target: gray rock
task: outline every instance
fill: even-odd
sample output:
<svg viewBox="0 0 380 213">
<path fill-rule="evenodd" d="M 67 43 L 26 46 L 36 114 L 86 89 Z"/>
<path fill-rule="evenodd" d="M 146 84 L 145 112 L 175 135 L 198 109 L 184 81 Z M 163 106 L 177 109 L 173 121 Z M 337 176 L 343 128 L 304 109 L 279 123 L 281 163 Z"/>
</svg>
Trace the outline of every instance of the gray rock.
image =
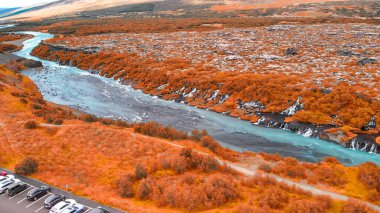
<svg viewBox="0 0 380 213">
<path fill-rule="evenodd" d="M 297 49 L 295 48 L 287 48 L 285 54 L 288 55 L 297 55 L 298 53 Z"/>
<path fill-rule="evenodd" d="M 350 57 L 355 54 L 351 51 L 349 50 L 339 50 L 335 53 L 338 55 L 342 56 L 346 56 Z"/>
<path fill-rule="evenodd" d="M 363 66 L 367 64 L 374 64 L 378 62 L 374 59 L 368 58 L 364 58 L 359 61 L 357 63 Z"/>
</svg>

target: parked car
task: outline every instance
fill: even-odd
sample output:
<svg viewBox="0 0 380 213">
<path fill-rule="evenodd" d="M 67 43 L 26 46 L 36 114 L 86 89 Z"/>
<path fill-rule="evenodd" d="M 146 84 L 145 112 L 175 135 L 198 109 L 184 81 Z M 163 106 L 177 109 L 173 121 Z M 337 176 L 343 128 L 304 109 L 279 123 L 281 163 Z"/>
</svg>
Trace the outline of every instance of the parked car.
<svg viewBox="0 0 380 213">
<path fill-rule="evenodd" d="M 30 190 L 27 194 L 27 199 L 31 201 L 34 200 L 36 200 L 41 197 L 45 195 L 49 192 L 50 192 L 50 187 L 46 186 L 47 185 L 42 185 L 42 186 L 34 188 L 35 189 Z"/>
<path fill-rule="evenodd" d="M 75 204 L 69 207 L 62 211 L 64 212 L 61 213 L 83 213 L 85 211 L 85 207 L 81 204 L 77 203 L 78 204 Z"/>
<path fill-rule="evenodd" d="M 9 196 L 13 196 L 21 192 L 22 191 L 24 191 L 27 187 L 27 185 L 25 183 L 21 182 L 16 182 L 12 184 L 8 186 L 7 186 L 6 190 Z"/>
<path fill-rule="evenodd" d="M 8 173 L 5 171 L 0 171 L 0 176 L 6 176 Z"/>
<path fill-rule="evenodd" d="M 16 179 L 13 179 L 9 180 L 5 180 L 1 182 L 0 183 L 0 194 L 3 194 L 6 190 L 8 186 L 16 182 L 20 182 L 20 180 Z"/>
<path fill-rule="evenodd" d="M 104 208 L 99 206 L 99 207 L 96 208 L 91 210 L 92 211 L 87 212 L 90 213 L 112 213 L 110 211 Z"/>
<path fill-rule="evenodd" d="M 45 199 L 44 203 L 44 207 L 48 209 L 52 208 L 54 206 L 58 203 L 65 200 L 67 198 L 63 195 L 59 194 L 54 194 L 50 195 L 47 199 Z"/>
<path fill-rule="evenodd" d="M 7 180 L 11 180 L 15 178 L 15 176 L 11 175 L 8 175 L 4 176 L 0 176 L 0 183 Z"/>
<path fill-rule="evenodd" d="M 72 199 L 68 199 L 64 201 L 62 201 L 60 202 L 55 205 L 51 208 L 50 213 L 61 213 L 67 208 L 73 205 L 77 204 L 78 203 L 74 200 Z"/>
</svg>

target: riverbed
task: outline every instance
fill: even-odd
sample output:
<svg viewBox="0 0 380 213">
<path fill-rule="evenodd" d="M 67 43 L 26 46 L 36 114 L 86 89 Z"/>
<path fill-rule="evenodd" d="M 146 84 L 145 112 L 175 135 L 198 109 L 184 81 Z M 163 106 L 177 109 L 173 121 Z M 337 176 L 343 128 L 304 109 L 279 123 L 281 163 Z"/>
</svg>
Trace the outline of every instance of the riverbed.
<svg viewBox="0 0 380 213">
<path fill-rule="evenodd" d="M 24 42 L 24 48 L 15 54 L 19 56 L 43 62 L 43 68 L 25 70 L 23 74 L 31 78 L 37 85 L 46 100 L 55 103 L 72 107 L 98 116 L 121 119 L 131 122 L 137 122 L 156 121 L 182 130 L 189 131 L 193 129 L 205 129 L 224 146 L 239 151 L 248 151 L 274 153 L 278 153 L 283 156 L 290 156 L 303 161 L 317 162 L 327 156 L 334 156 L 347 165 L 356 165 L 370 160 L 380 166 L 380 155 L 349 149 L 330 142 L 314 138 L 305 137 L 286 130 L 268 128 L 256 126 L 246 121 L 209 111 L 174 102 L 163 100 L 143 93 L 127 85 L 120 84 L 117 80 L 102 77 L 74 67 L 60 65 L 56 62 L 48 61 L 31 56 L 30 52 L 43 40 L 54 36 L 50 34 L 35 32 L 26 32 L 35 36 L 35 37 Z"/>
</svg>

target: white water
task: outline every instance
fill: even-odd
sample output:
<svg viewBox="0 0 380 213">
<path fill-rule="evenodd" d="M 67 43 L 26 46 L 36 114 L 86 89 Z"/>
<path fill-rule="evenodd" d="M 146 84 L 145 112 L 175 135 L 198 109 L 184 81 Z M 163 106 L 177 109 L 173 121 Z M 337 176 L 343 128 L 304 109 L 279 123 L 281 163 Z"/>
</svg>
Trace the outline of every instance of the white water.
<svg viewBox="0 0 380 213">
<path fill-rule="evenodd" d="M 9 24 L 5 25 L 0 25 L 0 30 L 3 29 L 11 27 L 14 27 L 16 25 L 14 24 Z"/>
<path fill-rule="evenodd" d="M 380 155 L 368 153 L 342 147 L 333 143 L 313 138 L 304 137 L 285 130 L 267 128 L 255 126 L 248 122 L 213 112 L 199 109 L 183 104 L 167 101 L 147 95 L 126 85 L 122 85 L 115 80 L 101 77 L 73 67 L 59 65 L 58 63 L 39 59 L 30 55 L 31 50 L 43 40 L 53 36 L 49 34 L 34 32 L 27 32 L 35 37 L 24 42 L 24 48 L 15 54 L 23 57 L 41 61 L 45 67 L 41 69 L 28 69 L 23 73 L 28 76 L 37 84 L 45 99 L 54 103 L 76 107 L 84 111 L 100 116 L 124 119 L 130 121 L 148 121 L 152 120 L 171 125 L 182 130 L 205 129 L 223 145 L 240 151 L 245 150 L 260 152 L 278 153 L 284 156 L 291 156 L 301 160 L 316 162 L 327 156 L 334 156 L 347 165 L 354 165 L 368 161 L 372 161 L 380 166 Z"/>
</svg>

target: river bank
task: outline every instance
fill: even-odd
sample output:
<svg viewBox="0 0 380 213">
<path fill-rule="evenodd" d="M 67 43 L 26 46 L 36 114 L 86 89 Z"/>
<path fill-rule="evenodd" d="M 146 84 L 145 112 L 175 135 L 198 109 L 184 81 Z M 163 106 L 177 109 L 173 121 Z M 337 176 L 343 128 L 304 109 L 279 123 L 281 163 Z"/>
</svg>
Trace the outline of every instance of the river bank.
<svg viewBox="0 0 380 213">
<path fill-rule="evenodd" d="M 119 119 L 124 119 L 131 122 L 137 122 L 156 121 L 188 132 L 195 128 L 200 129 L 207 129 L 210 135 L 216 139 L 224 146 L 239 151 L 250 151 L 257 152 L 278 153 L 284 156 L 291 156 L 303 161 L 317 162 L 328 156 L 334 156 L 346 165 L 354 165 L 368 161 L 380 163 L 380 159 L 378 155 L 347 149 L 332 143 L 317 139 L 304 137 L 285 130 L 266 128 L 255 126 L 248 122 L 217 113 L 188 106 L 183 104 L 167 101 L 144 94 L 140 90 L 135 90 L 112 79 L 102 77 L 73 67 L 60 65 L 55 62 L 42 60 L 29 54 L 33 48 L 39 44 L 41 40 L 52 38 L 50 34 L 31 32 L 36 37 L 24 43 L 24 49 L 16 54 L 23 57 L 41 61 L 45 67 L 41 69 L 30 69 L 23 72 L 35 82 L 46 100 L 59 104 L 73 107 L 98 116 Z"/>
<path fill-rule="evenodd" d="M 213 111 L 241 119 L 250 121 L 252 124 L 267 127 L 288 130 L 305 137 L 311 137 L 318 138 L 334 142 L 344 147 L 372 153 L 380 153 L 379 145 L 375 141 L 379 135 L 376 126 L 376 116 L 360 129 L 353 128 L 348 131 L 341 130 L 342 124 L 334 125 L 334 118 L 331 118 L 331 124 L 318 124 L 298 122 L 296 119 L 289 119 L 297 112 L 303 110 L 303 101 L 301 96 L 287 108 L 278 112 L 261 112 L 266 107 L 260 101 L 254 102 L 246 102 L 239 99 L 231 99 L 229 94 L 221 94 L 219 89 L 206 88 L 199 92 L 200 89 L 194 86 L 179 85 L 175 86 L 182 89 L 170 89 L 166 88 L 168 84 L 161 84 L 149 81 L 149 78 L 122 77 L 118 74 L 110 74 L 101 70 L 96 70 L 96 64 L 89 67 L 88 72 L 115 79 L 126 85 L 133 87 L 135 89 L 141 89 L 144 93 L 171 101 L 187 104 L 196 107 Z M 33 52 L 34 55 L 44 59 L 55 61 L 63 65 L 76 66 L 80 68 L 87 67 L 86 59 L 98 60 L 99 50 L 92 48 L 67 48 L 63 46 L 56 46 L 51 44 L 41 43 Z M 150 86 L 149 88 L 142 86 L 141 81 L 146 85 L 154 84 L 154 87 Z M 233 105 L 233 107 L 227 107 L 227 105 Z"/>
</svg>

